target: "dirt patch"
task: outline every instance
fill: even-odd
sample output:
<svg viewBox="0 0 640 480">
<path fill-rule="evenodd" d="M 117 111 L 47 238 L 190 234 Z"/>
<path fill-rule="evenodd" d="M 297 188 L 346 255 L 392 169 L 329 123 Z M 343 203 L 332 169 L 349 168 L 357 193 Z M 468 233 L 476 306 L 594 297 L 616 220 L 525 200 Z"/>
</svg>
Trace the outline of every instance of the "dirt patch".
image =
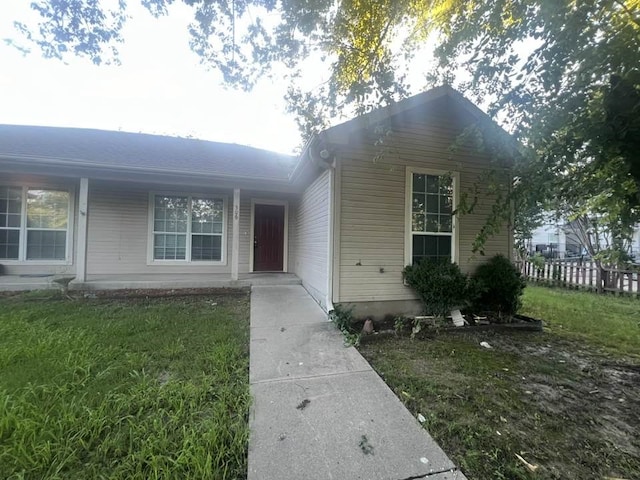
<svg viewBox="0 0 640 480">
<path fill-rule="evenodd" d="M 549 479 L 586 478 L 636 478 L 640 467 L 640 368 L 637 359 L 610 356 L 598 349 L 575 340 L 562 338 L 546 333 L 493 331 L 466 331 L 445 332 L 414 340 L 391 336 L 363 344 L 360 350 L 414 414 L 422 413 L 427 419 L 425 427 L 470 478 Z M 535 474 L 531 474 L 515 454 L 540 467 Z M 480 347 L 481 341 L 490 344 L 492 349 Z M 406 390 L 411 397 L 402 396 Z"/>
<path fill-rule="evenodd" d="M 521 387 L 526 394 L 530 395 L 541 409 L 568 418 L 584 418 L 586 422 L 592 422 L 604 440 L 614 448 L 640 458 L 640 443 L 637 433 L 640 429 L 640 365 L 622 360 L 613 363 L 602 352 L 590 349 L 575 341 L 559 340 L 555 339 L 547 343 L 532 344 L 523 338 L 495 336 L 492 340 L 492 344 L 495 348 L 511 352 L 518 352 L 530 361 L 543 360 L 551 364 L 556 363 L 565 374 L 561 376 L 550 374 L 532 374 L 524 380 Z"/>
<path fill-rule="evenodd" d="M 170 371 L 164 370 L 158 375 L 157 379 L 160 386 L 164 386 L 170 381 L 171 377 Z"/>
</svg>

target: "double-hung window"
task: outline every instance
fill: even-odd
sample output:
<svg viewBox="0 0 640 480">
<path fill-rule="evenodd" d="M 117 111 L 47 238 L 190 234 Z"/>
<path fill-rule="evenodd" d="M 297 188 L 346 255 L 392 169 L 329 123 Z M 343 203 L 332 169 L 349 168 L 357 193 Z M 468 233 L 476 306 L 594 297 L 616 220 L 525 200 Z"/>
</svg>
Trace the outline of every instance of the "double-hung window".
<svg viewBox="0 0 640 480">
<path fill-rule="evenodd" d="M 0 186 L 0 259 L 7 260 L 19 260 L 20 256 L 20 244 L 21 230 L 23 222 L 22 214 L 23 192 L 22 187 L 16 187 Z"/>
<path fill-rule="evenodd" d="M 410 195 L 408 209 L 408 213 L 410 237 L 408 241 L 408 256 L 412 265 L 425 259 L 451 261 L 455 260 L 455 223 L 453 212 L 456 185 L 455 174 L 447 173 L 421 172 L 409 170 L 408 174 L 407 185 Z"/>
<path fill-rule="evenodd" d="M 71 197 L 69 191 L 15 186 L 0 186 L 0 260 L 31 261 L 68 261 L 68 248 L 70 225 Z"/>
<path fill-rule="evenodd" d="M 225 200 L 221 197 L 206 197 L 186 195 L 166 195 L 156 194 L 152 196 L 153 208 L 153 245 L 152 249 L 153 261 L 215 262 L 223 262 L 225 210 Z"/>
</svg>

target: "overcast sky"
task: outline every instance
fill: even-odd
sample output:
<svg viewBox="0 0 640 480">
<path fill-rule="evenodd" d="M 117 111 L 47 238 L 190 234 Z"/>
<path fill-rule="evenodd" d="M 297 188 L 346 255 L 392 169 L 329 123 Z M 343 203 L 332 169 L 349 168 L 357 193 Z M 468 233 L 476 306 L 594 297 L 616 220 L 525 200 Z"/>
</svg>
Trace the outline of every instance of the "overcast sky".
<svg viewBox="0 0 640 480">
<path fill-rule="evenodd" d="M 169 16 L 155 20 L 137 1 L 129 2 L 131 16 L 124 33 L 125 43 L 119 46 L 122 66 L 94 66 L 88 60 L 72 58 L 67 64 L 55 59 L 44 59 L 37 50 L 26 56 L 3 42 L 4 38 L 18 38 L 12 22 L 33 16 L 27 0 L 0 0 L 0 123 L 15 124 L 82 127 L 196 137 L 216 141 L 242 144 L 287 153 L 300 146 L 300 136 L 292 115 L 285 113 L 284 96 L 288 82 L 264 79 L 249 93 L 222 87 L 219 73 L 206 70 L 189 48 L 188 24 L 191 18 L 191 11 L 181 3 L 173 4 Z M 309 73 L 313 82 L 321 82 L 326 73 L 320 70 Z"/>
<path fill-rule="evenodd" d="M 59 60 L 44 59 L 37 50 L 25 57 L 14 48 L 0 42 L 0 123 L 81 127 L 187 136 L 232 143 L 238 143 L 287 153 L 293 151 L 300 143 L 298 130 L 291 115 L 286 115 L 283 97 L 286 87 L 285 81 L 278 83 L 265 79 L 249 94 L 222 87 L 219 75 L 204 68 L 188 47 L 189 10 L 181 5 L 174 5 L 172 15 L 156 20 L 135 2 L 130 2 L 134 9 L 125 34 L 125 43 L 120 46 L 122 66 L 93 66 L 88 60 L 72 59 L 67 66 Z M 12 22 L 29 14 L 28 1 L 2 0 L 0 4 L 0 39 L 16 37 Z"/>
</svg>

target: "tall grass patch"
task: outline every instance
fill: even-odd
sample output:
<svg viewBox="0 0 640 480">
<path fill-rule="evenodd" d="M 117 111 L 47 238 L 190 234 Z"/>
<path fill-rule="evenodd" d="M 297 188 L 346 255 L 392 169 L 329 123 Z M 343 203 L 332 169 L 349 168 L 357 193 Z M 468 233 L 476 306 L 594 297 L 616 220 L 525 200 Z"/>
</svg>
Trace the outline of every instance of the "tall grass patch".
<svg viewBox="0 0 640 480">
<path fill-rule="evenodd" d="M 66 478 L 198 478 L 237 479 L 246 476 L 247 418 L 250 401 L 248 382 L 248 296 L 239 296 L 128 300 L 37 300 L 32 297 L 3 298 L 0 313 L 0 469 L 5 478 L 61 479 Z"/>
<path fill-rule="evenodd" d="M 559 335 L 584 341 L 613 353 L 628 355 L 640 358 L 640 300 L 635 298 L 606 295 L 599 295 L 590 292 L 574 291 L 529 285 L 525 290 L 521 312 L 532 317 L 543 319 L 551 330 Z"/>
</svg>

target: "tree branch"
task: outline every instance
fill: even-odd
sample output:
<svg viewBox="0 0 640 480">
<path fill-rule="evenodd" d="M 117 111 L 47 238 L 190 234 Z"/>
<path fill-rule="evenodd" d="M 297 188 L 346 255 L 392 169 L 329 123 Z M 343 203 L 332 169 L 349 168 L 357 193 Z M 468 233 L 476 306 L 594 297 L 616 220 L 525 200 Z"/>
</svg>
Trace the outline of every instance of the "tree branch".
<svg viewBox="0 0 640 480">
<path fill-rule="evenodd" d="M 640 27 L 640 19 L 636 18 L 633 11 L 630 10 L 626 4 L 624 0 L 614 0 L 614 3 L 618 4 L 623 10 L 624 12 L 628 14 L 631 20 L 636 26 Z"/>
</svg>

